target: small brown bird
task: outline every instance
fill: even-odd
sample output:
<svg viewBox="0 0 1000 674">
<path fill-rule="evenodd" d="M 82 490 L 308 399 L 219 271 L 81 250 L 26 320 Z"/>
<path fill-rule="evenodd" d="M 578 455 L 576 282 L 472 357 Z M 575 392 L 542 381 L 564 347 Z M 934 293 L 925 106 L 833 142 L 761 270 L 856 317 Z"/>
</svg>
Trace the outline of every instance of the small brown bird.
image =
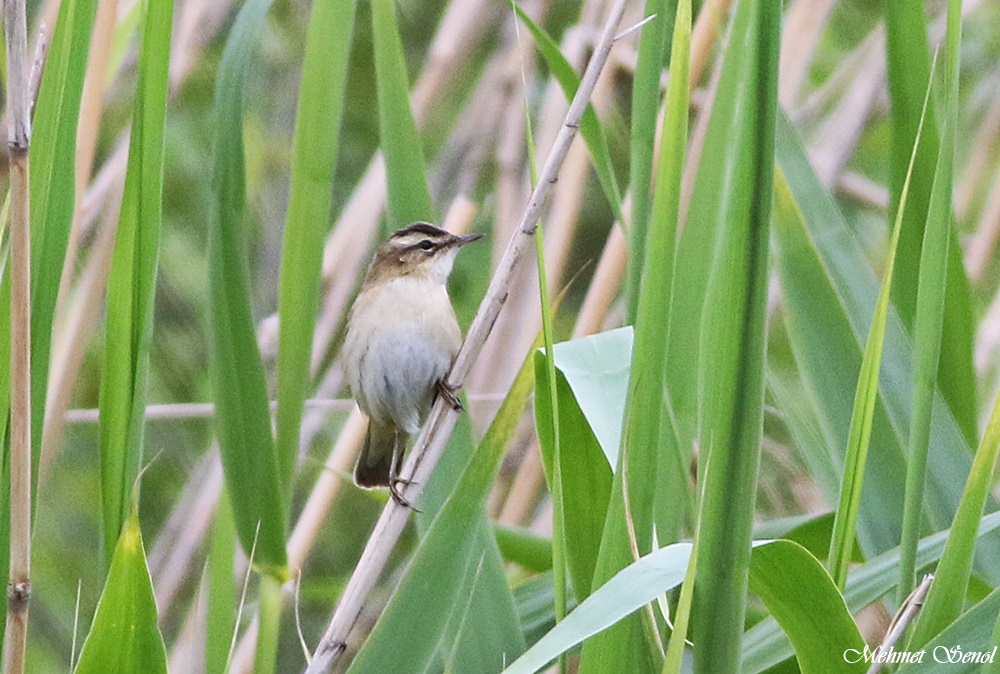
<svg viewBox="0 0 1000 674">
<path fill-rule="evenodd" d="M 360 408 L 369 418 L 369 428 L 354 473 L 355 484 L 362 487 L 388 487 L 394 502 L 404 506 L 410 505 L 400 494 L 399 485 L 409 483 L 398 474 L 410 435 L 418 431 L 432 404 L 436 393 L 443 396 L 458 410 L 462 405 L 444 381 L 463 339 L 445 286 L 460 247 L 481 238 L 482 234 L 457 236 L 428 223 L 418 222 L 394 233 L 377 251 L 349 317 L 343 352 L 347 381 Z"/>
</svg>

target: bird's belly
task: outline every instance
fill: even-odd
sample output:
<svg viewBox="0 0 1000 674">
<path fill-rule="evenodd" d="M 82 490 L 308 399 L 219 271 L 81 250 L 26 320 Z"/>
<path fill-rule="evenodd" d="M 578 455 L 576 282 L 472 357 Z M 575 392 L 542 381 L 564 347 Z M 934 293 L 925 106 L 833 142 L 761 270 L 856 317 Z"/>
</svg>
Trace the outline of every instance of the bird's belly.
<svg viewBox="0 0 1000 674">
<path fill-rule="evenodd" d="M 350 383 L 361 407 L 373 418 L 381 422 L 391 421 L 399 428 L 410 434 L 418 432 L 421 421 L 433 400 L 435 383 L 447 374 L 452 356 L 418 330 L 382 329 L 372 335 L 365 353 L 359 361 L 356 380 Z"/>
<path fill-rule="evenodd" d="M 446 375 L 461 342 L 461 334 L 443 285 L 403 278 L 381 287 L 364 290 L 355 303 L 344 345 L 344 359 L 348 382 L 361 410 L 378 423 L 392 423 L 407 433 L 416 433 L 433 400 L 435 383 Z"/>
</svg>

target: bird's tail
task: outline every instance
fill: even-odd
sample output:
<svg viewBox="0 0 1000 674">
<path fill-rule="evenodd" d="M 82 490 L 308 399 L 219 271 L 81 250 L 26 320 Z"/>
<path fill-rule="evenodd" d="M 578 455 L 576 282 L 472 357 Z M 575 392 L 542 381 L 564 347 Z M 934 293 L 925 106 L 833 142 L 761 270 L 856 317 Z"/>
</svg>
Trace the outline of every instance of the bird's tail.
<svg viewBox="0 0 1000 674">
<path fill-rule="evenodd" d="M 355 483 L 359 486 L 367 488 L 389 487 L 393 456 L 398 440 L 395 426 L 391 424 L 382 425 L 370 420 L 364 444 L 355 467 L 354 476 Z"/>
</svg>

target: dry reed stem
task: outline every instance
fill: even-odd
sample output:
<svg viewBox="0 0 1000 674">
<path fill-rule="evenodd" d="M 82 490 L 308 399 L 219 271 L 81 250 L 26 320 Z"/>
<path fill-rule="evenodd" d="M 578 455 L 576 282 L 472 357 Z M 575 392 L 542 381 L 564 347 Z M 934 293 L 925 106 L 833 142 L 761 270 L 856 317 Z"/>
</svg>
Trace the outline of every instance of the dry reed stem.
<svg viewBox="0 0 1000 674">
<path fill-rule="evenodd" d="M 197 496 L 190 501 L 185 509 L 172 511 L 164 531 L 177 533 L 175 544 L 169 547 L 169 552 L 164 557 L 160 551 L 165 549 L 158 545 L 152 549 L 158 553 L 155 558 L 151 553 L 149 560 L 150 573 L 156 576 L 155 595 L 159 616 L 165 616 L 188 575 L 191 559 L 214 522 L 219 495 L 223 485 L 223 476 L 221 463 L 216 452 L 210 455 L 203 485 L 197 491 Z M 184 491 L 193 491 L 188 484 Z"/>
<path fill-rule="evenodd" d="M 778 98 L 781 106 L 787 110 L 794 109 L 799 90 L 806 78 L 815 48 L 824 31 L 834 0 L 796 0 L 791 2 L 786 12 L 780 58 Z"/>
<path fill-rule="evenodd" d="M 985 315 L 978 326 L 974 351 L 974 362 L 977 374 L 982 376 L 990 366 L 994 359 L 994 355 L 1000 345 L 1000 292 L 996 292 Z"/>
<path fill-rule="evenodd" d="M 984 273 L 993 259 L 1000 233 L 1000 169 L 996 174 L 976 230 L 966 247 L 965 264 L 970 281 L 977 284 L 982 278 Z"/>
<path fill-rule="evenodd" d="M 98 0 L 79 110 L 75 159 L 75 184 L 73 224 L 70 228 L 64 263 L 61 274 L 53 326 L 54 333 L 59 334 L 66 314 L 65 302 L 68 298 L 80 241 L 80 217 L 87 186 L 90 180 L 95 153 L 106 85 L 106 81 L 117 12 L 118 0 Z M 54 371 L 50 376 L 50 387 L 57 376 Z"/>
<path fill-rule="evenodd" d="M 517 220 L 517 208 L 526 200 L 530 187 L 525 170 L 525 114 L 522 78 L 526 80 L 533 74 L 535 65 L 535 49 L 530 37 L 519 30 L 516 17 L 512 17 L 504 26 L 505 52 L 502 59 L 505 76 L 504 101 L 497 108 L 502 110 L 495 154 L 497 169 L 496 192 L 497 212 L 494 224 L 492 242 L 492 269 L 498 265 Z M 521 3 L 522 9 L 538 24 L 543 18 L 544 4 L 536 1 Z"/>
<path fill-rule="evenodd" d="M 836 187 L 837 192 L 856 201 L 861 204 L 875 211 L 887 212 L 889 205 L 889 197 L 887 188 L 874 182 L 865 176 L 851 171 L 844 171 L 838 177 Z"/>
<path fill-rule="evenodd" d="M 100 319 L 103 296 L 110 269 L 120 208 L 121 196 L 120 191 L 111 204 L 85 269 L 77 286 L 74 298 L 63 307 L 66 312 L 53 344 L 49 382 L 39 464 L 38 488 L 44 485 L 57 452 L 65 423 L 65 412 L 71 401 L 77 379 L 94 329 Z"/>
<path fill-rule="evenodd" d="M 485 345 L 480 363 L 469 376 L 469 388 L 490 391 L 508 389 L 540 326 L 540 299 L 538 293 L 537 267 L 522 266 L 516 273 L 511 285 L 505 312 L 499 319 Z M 582 139 L 577 138 L 571 146 L 552 197 L 544 228 L 546 267 L 549 271 L 550 288 L 558 288 L 561 271 L 572 240 L 585 185 L 585 178 L 590 169 Z M 551 147 L 564 120 L 568 103 L 561 88 L 554 78 L 549 78 L 535 136 L 538 157 Z M 567 31 L 560 49 L 575 70 L 582 69 L 592 29 L 577 27 Z M 526 92 L 517 87 L 510 112 L 523 118 Z M 596 107 L 608 97 L 602 95 L 607 88 L 597 87 L 593 102 Z M 481 430 L 489 420 L 484 418 L 477 427 Z M 514 102 L 519 102 L 519 111 L 514 108 Z M 523 158 L 525 153 L 522 147 L 519 152 Z"/>
<path fill-rule="evenodd" d="M 731 5 L 731 0 L 707 0 L 698 15 L 692 28 L 689 76 L 692 90 L 700 82 L 711 59 L 711 53 L 716 43 L 720 41 L 722 34 Z"/>
<path fill-rule="evenodd" d="M 828 189 L 835 185 L 838 177 L 852 155 L 864 129 L 873 104 L 884 89 L 886 74 L 885 60 L 880 57 L 885 48 L 883 35 L 877 32 L 875 38 L 868 42 L 867 53 L 869 57 L 859 69 L 853 84 L 845 92 L 838 106 L 826 119 L 816 134 L 814 142 L 809 145 L 808 154 L 820 182 Z"/>
<path fill-rule="evenodd" d="M 988 174 L 990 161 L 998 147 L 997 143 L 1000 138 L 1000 90 L 999 88 L 984 118 L 975 135 L 970 148 L 970 155 L 961 176 L 957 182 L 954 199 L 955 217 L 960 223 L 967 219 L 978 189 Z"/>
<path fill-rule="evenodd" d="M 9 120 L 8 143 L 10 194 L 9 225 L 11 294 L 10 299 L 10 484 L 9 583 L 7 587 L 7 612 L 2 671 L 6 674 L 17 674 L 24 671 L 29 614 L 31 545 L 31 353 L 31 277 L 29 163 L 30 130 L 25 0 L 3 0 L 7 61 L 7 101 Z"/>
<path fill-rule="evenodd" d="M 448 379 L 449 385 L 459 388 L 491 329 L 506 299 L 512 274 L 534 234 L 536 223 L 570 145 L 611 48 L 614 34 L 625 8 L 626 0 L 617 0 L 581 82 L 560 134 L 539 175 L 539 184 L 535 189 L 468 332 Z M 360 613 L 365 600 L 379 577 L 409 517 L 409 509 L 390 501 L 378 521 L 355 571 L 345 589 L 328 628 L 315 653 L 307 672 L 329 672 L 342 651 L 348 634 Z M 457 419 L 457 412 L 442 399 L 438 398 L 402 473 L 414 481 L 404 489 L 404 499 L 416 500 L 416 488 L 426 483 L 443 450 Z"/>
</svg>

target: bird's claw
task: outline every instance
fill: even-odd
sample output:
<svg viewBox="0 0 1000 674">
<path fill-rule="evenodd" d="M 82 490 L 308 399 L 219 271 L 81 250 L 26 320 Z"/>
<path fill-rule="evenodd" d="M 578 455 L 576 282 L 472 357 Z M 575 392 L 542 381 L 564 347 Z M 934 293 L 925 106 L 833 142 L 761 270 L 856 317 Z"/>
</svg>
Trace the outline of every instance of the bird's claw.
<svg viewBox="0 0 1000 674">
<path fill-rule="evenodd" d="M 452 408 L 455 412 L 462 412 L 465 408 L 457 394 L 459 387 L 451 385 L 443 379 L 438 381 L 436 385 L 439 394 Z"/>
<path fill-rule="evenodd" d="M 391 476 L 389 486 L 390 495 L 393 501 L 398 505 L 402 507 L 407 508 L 416 512 L 422 512 L 414 506 L 411 502 L 404 497 L 399 488 L 400 485 L 405 486 L 416 484 L 415 481 L 397 476 Z"/>
</svg>

